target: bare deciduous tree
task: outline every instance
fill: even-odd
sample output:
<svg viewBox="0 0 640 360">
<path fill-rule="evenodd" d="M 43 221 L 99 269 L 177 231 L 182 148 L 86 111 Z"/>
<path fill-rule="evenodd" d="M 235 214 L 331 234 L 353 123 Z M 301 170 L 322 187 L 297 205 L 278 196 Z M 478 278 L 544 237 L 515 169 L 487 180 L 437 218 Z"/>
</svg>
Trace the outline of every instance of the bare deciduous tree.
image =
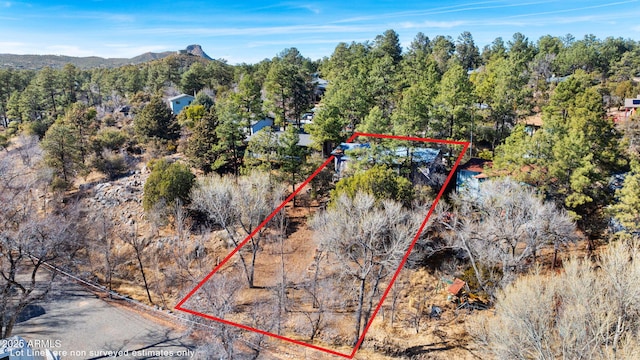
<svg viewBox="0 0 640 360">
<path fill-rule="evenodd" d="M 213 316 L 220 319 L 226 319 L 235 313 L 238 301 L 238 294 L 242 287 L 240 279 L 237 276 L 229 275 L 235 272 L 228 273 L 225 272 L 217 274 L 216 281 L 207 282 L 201 289 L 194 298 L 195 303 L 194 308 L 202 312 Z M 210 325 L 211 329 L 208 338 L 211 345 L 200 350 L 207 354 L 202 358 L 210 358 L 214 357 L 224 359 L 236 359 L 238 343 L 241 335 L 238 328 L 225 324 L 212 322 Z"/>
<path fill-rule="evenodd" d="M 240 178 L 222 177 L 215 175 L 199 180 L 191 195 L 193 208 L 206 214 L 212 222 L 224 229 L 229 239 L 234 246 L 238 246 L 247 236 L 253 232 L 282 201 L 285 190 L 282 184 L 273 184 L 267 174 L 257 172 Z M 265 237 L 266 227 L 259 230 L 238 253 L 249 287 L 254 288 L 254 269 L 257 255 L 261 248 L 261 242 Z"/>
<path fill-rule="evenodd" d="M 95 218 L 95 222 L 93 228 L 93 235 L 96 240 L 96 245 L 98 253 L 102 254 L 103 259 L 104 280 L 110 292 L 109 295 L 111 297 L 113 273 L 120 262 L 119 255 L 115 247 L 115 231 L 112 219 L 109 218 L 108 215 L 101 211 Z"/>
<path fill-rule="evenodd" d="M 388 200 L 377 202 L 373 196 L 363 193 L 358 193 L 352 198 L 344 195 L 335 200 L 335 204 L 327 210 L 316 215 L 312 223 L 317 239 L 337 259 L 341 272 L 353 281 L 356 308 L 354 327 L 354 345 L 358 342 L 363 328 L 367 326 L 374 306 L 374 301 L 380 294 L 382 285 L 396 269 L 418 229 L 421 221 L 420 216 L 403 209 L 400 203 Z"/>
<path fill-rule="evenodd" d="M 151 243 L 152 237 L 139 237 L 138 231 L 137 224 L 133 223 L 131 231 L 124 229 L 119 232 L 120 239 L 124 242 L 128 244 L 133 248 L 136 258 L 146 292 L 148 299 L 150 304 L 154 304 L 150 292 L 149 287 L 149 283 L 145 271 L 145 267 L 143 263 L 143 257 L 144 251 Z"/>
<path fill-rule="evenodd" d="M 21 313 L 30 305 L 46 297 L 51 289 L 56 272 L 45 270 L 47 264 L 67 267 L 71 267 L 78 251 L 83 245 L 78 207 L 72 204 L 52 208 L 50 212 L 41 213 L 37 190 L 43 179 L 30 168 L 31 164 L 39 161 L 39 155 L 35 148 L 37 144 L 22 144 L 19 150 L 3 152 L 0 159 L 0 293 L 0 337 L 5 338 L 10 336 Z"/>
<path fill-rule="evenodd" d="M 575 224 L 565 210 L 557 209 L 552 203 L 545 203 L 537 197 L 533 190 L 506 178 L 483 183 L 477 197 L 468 196 L 453 198 L 457 209 L 440 222 L 449 230 L 449 237 L 452 247 L 462 248 L 468 256 L 480 287 L 491 296 L 494 291 L 493 286 L 503 285 L 513 280 L 516 273 L 525 270 L 529 263 L 529 259 L 535 261 L 538 253 L 542 247 L 553 244 L 556 254 L 561 245 L 577 240 Z"/>
<path fill-rule="evenodd" d="M 573 259 L 565 263 L 565 273 L 546 275 L 537 272 L 518 279 L 497 295 L 495 316 L 487 316 L 470 325 L 470 331 L 487 352 L 499 358 L 530 359 L 635 359 L 640 352 L 640 288 L 634 285 L 640 273 L 640 243 L 636 240 L 626 244 L 620 242 L 614 243 L 601 253 L 595 264 L 591 259 Z"/>
<path fill-rule="evenodd" d="M 309 340 L 312 341 L 316 338 L 329 322 L 329 315 L 328 310 L 330 303 L 335 297 L 339 296 L 334 287 L 334 284 L 328 279 L 324 279 L 320 281 L 316 280 L 303 289 L 312 297 L 312 305 L 311 309 L 302 309 L 301 312 L 307 323 L 304 328 L 308 330 L 309 336 Z M 322 290 L 318 292 L 318 285 Z"/>
</svg>

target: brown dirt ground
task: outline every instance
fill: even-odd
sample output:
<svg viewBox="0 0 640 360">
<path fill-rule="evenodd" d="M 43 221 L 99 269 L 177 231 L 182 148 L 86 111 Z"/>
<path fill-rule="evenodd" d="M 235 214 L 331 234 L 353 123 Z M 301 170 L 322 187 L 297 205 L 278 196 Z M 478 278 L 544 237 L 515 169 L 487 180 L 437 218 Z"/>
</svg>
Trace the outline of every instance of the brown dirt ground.
<svg viewBox="0 0 640 360">
<path fill-rule="evenodd" d="M 369 330 L 361 348 L 355 358 L 362 359 L 382 360 L 403 358 L 420 359 L 481 359 L 466 330 L 466 320 L 478 315 L 478 311 L 456 310 L 456 305 L 447 299 L 448 294 L 439 274 L 432 274 L 425 270 L 403 270 L 401 274 L 403 291 L 399 295 L 394 326 L 390 324 L 393 290 Z M 298 284 L 310 276 L 309 266 L 313 261 L 316 249 L 312 231 L 307 225 L 307 219 L 319 209 L 319 203 L 310 200 L 303 195 L 295 209 L 289 204 L 285 209 L 289 218 L 291 231 L 284 244 L 284 258 L 288 283 Z M 238 301 L 248 310 L 253 302 L 274 296 L 270 289 L 278 283 L 280 275 L 280 243 L 265 243 L 257 257 L 255 276 L 257 289 L 244 289 Z M 340 359 L 336 356 L 274 339 L 268 339 L 265 345 L 265 357 L 273 359 Z M 140 301 L 146 301 L 146 295 L 139 279 L 117 279 L 115 289 Z M 231 250 L 223 245 L 221 239 L 210 239 L 207 245 L 209 261 L 214 265 Z M 569 255 L 584 256 L 587 252 L 584 241 L 559 254 L 561 259 Z M 338 321 L 337 333 L 350 334 L 352 320 L 344 315 L 335 317 Z M 310 308 L 310 304 L 306 304 L 301 291 L 291 290 L 288 297 L 299 308 Z M 538 262 L 545 268 L 550 268 L 553 254 L 552 249 L 541 252 Z M 429 319 L 428 312 L 432 304 L 444 309 L 441 319 Z M 352 351 L 349 346 L 340 347 L 317 340 L 314 344 L 346 353 Z M 177 290 L 165 295 L 167 303 L 174 304 L 178 301 Z M 413 321 L 417 312 L 422 313 L 420 325 L 416 327 Z M 169 227 L 160 230 L 162 237 L 173 234 Z M 300 334 L 290 333 L 283 335 L 305 340 Z M 92 174 L 85 181 L 100 181 L 98 176 Z M 129 264 L 131 274 L 136 274 L 135 264 Z M 142 227 L 141 232 L 148 230 Z M 149 278 L 155 279 L 152 273 Z"/>
<path fill-rule="evenodd" d="M 456 306 L 447 300 L 446 285 L 425 270 L 418 271 L 403 269 L 406 288 L 398 301 L 396 320 L 393 328 L 390 324 L 390 308 L 392 294 L 388 297 L 366 336 L 364 344 L 357 354 L 356 359 L 395 359 L 399 357 L 439 359 L 476 359 L 473 350 L 469 349 L 469 338 L 465 331 L 464 320 L 474 314 L 455 310 Z M 319 208 L 314 202 L 311 207 L 301 206 L 293 208 L 289 205 L 285 208 L 294 231 L 288 236 L 284 244 L 286 273 L 288 282 L 295 284 L 300 282 L 310 274 L 309 267 L 313 260 L 316 249 L 312 231 L 306 224 L 306 219 Z M 252 303 L 267 299 L 274 294 L 266 288 L 275 286 L 279 282 L 280 266 L 280 256 L 279 243 L 265 245 L 257 257 L 256 270 L 256 285 L 259 289 L 244 289 L 239 299 L 249 312 Z M 273 358 L 284 358 L 334 359 L 339 357 L 276 340 L 269 340 L 267 347 L 275 351 L 282 350 L 282 357 L 276 356 L 271 351 Z M 353 321 L 348 317 L 338 318 L 337 331 L 349 337 Z M 295 302 L 298 308 L 310 308 L 310 304 L 304 304 L 305 299 L 300 293 L 292 290 L 289 294 L 289 300 Z M 445 311 L 440 319 L 428 319 L 429 304 L 439 306 Z M 350 346 L 339 347 L 317 340 L 313 344 L 346 353 L 352 351 Z M 408 326 L 417 311 L 421 311 L 422 319 L 417 332 L 414 326 Z M 305 341 L 304 337 L 299 334 L 291 333 L 284 335 Z M 414 296 L 424 299 L 421 305 L 415 305 Z M 420 292 L 428 292 L 428 297 L 421 296 Z M 331 266 L 330 262 L 324 266 Z M 407 349 L 404 353 L 400 349 Z"/>
</svg>

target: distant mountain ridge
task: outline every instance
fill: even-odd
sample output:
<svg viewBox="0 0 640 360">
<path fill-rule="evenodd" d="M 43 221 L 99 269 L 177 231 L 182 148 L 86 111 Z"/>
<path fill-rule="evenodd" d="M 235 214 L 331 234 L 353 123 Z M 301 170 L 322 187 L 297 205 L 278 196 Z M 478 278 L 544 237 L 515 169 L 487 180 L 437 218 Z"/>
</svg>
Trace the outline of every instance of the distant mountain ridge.
<svg viewBox="0 0 640 360">
<path fill-rule="evenodd" d="M 195 44 L 187 46 L 185 50 L 160 52 L 159 53 L 149 52 L 142 54 L 132 58 L 104 58 L 95 56 L 87 57 L 77 57 L 61 55 L 28 55 L 0 54 L 0 68 L 5 68 L 28 69 L 37 70 L 46 67 L 57 68 L 61 68 L 70 63 L 81 69 L 102 68 L 110 68 L 133 64 L 134 65 L 164 58 L 174 54 L 178 54 L 198 56 L 207 60 L 214 60 L 205 53 L 200 45 Z"/>
</svg>

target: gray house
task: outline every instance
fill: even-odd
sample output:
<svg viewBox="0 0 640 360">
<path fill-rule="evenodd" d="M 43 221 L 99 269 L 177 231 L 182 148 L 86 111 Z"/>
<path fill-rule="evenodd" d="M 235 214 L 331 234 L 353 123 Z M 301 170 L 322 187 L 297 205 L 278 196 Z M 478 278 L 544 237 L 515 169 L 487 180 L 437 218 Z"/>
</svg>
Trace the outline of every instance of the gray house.
<svg viewBox="0 0 640 360">
<path fill-rule="evenodd" d="M 438 175 L 442 169 L 442 154 L 439 149 L 415 147 L 398 147 L 390 149 L 375 149 L 371 151 L 366 150 L 371 149 L 371 145 L 367 143 L 342 143 L 330 153 L 334 156 L 334 168 L 339 178 L 346 169 L 353 156 L 366 156 L 370 157 L 372 162 L 377 162 L 391 164 L 395 167 L 411 166 L 411 172 L 410 179 L 414 184 L 429 185 L 434 185 L 437 181 Z M 358 150 L 362 150 L 361 154 Z"/>
<path fill-rule="evenodd" d="M 251 122 L 248 131 L 249 129 L 249 135 L 251 136 L 255 134 L 259 131 L 267 127 L 274 127 L 274 123 L 275 119 L 271 117 L 267 116 L 262 119 L 259 120 L 255 120 Z"/>
</svg>

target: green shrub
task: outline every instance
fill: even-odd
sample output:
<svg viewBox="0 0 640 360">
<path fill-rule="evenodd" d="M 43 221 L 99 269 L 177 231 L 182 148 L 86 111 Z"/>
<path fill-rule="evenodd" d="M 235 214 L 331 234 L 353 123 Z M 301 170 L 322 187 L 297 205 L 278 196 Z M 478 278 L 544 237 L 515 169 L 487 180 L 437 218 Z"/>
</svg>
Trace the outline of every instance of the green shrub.
<svg viewBox="0 0 640 360">
<path fill-rule="evenodd" d="M 122 131 L 115 128 L 104 128 L 97 133 L 96 140 L 98 147 L 100 150 L 104 148 L 114 151 L 121 149 L 128 140 L 126 134 Z"/>
<path fill-rule="evenodd" d="M 343 194 L 353 198 L 358 191 L 361 191 L 372 195 L 377 199 L 391 199 L 401 202 L 406 205 L 410 204 L 414 196 L 412 183 L 407 179 L 397 174 L 391 169 L 382 165 L 377 165 L 367 170 L 358 172 L 352 176 L 341 179 L 336 185 L 335 189 L 332 193 L 332 199 L 336 199 Z"/>
<path fill-rule="evenodd" d="M 108 127 L 112 127 L 116 125 L 116 119 L 110 114 L 107 115 L 106 114 L 102 120 L 104 126 Z"/>
<path fill-rule="evenodd" d="M 493 153 L 491 150 L 485 149 L 478 152 L 478 157 L 485 160 L 493 160 Z"/>
<path fill-rule="evenodd" d="M 54 175 L 51 182 L 51 189 L 54 191 L 59 192 L 64 191 L 69 188 L 72 184 L 68 181 L 66 181 L 61 177 L 57 175 Z"/>
<path fill-rule="evenodd" d="M 24 128 L 25 132 L 29 135 L 36 135 L 39 139 L 43 139 L 45 135 L 51 124 L 51 122 L 47 121 L 39 120 L 35 120 L 24 124 Z"/>
<path fill-rule="evenodd" d="M 161 198 L 168 204 L 172 204 L 176 199 L 180 199 L 185 204 L 189 202 L 189 194 L 195 181 L 195 176 L 191 171 L 188 166 L 180 163 L 169 163 L 166 159 L 161 159 L 156 161 L 152 161 L 147 165 L 150 169 L 151 173 L 144 186 L 143 206 L 145 211 L 149 211 Z"/>
<path fill-rule="evenodd" d="M 9 137 L 2 133 L 0 133 L 0 149 L 5 149 L 9 146 L 10 142 L 8 138 Z"/>
</svg>

